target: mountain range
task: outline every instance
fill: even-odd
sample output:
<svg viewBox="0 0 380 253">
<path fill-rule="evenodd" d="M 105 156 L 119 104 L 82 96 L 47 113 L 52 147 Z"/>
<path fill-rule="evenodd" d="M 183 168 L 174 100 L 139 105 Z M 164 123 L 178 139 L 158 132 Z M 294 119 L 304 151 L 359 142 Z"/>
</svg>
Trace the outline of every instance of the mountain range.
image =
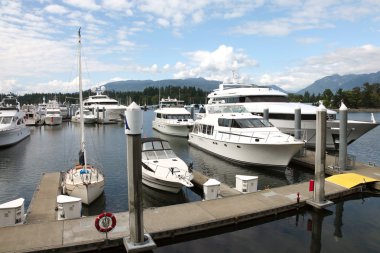
<svg viewBox="0 0 380 253">
<path fill-rule="evenodd" d="M 221 81 L 211 80 L 207 80 L 203 78 L 189 78 L 185 79 L 168 79 L 155 81 L 151 80 L 136 80 L 116 81 L 105 84 L 106 90 L 123 91 L 142 91 L 148 87 L 155 87 L 176 86 L 182 87 L 185 86 L 189 86 L 201 89 L 205 91 L 210 92 L 218 88 Z M 285 92 L 287 92 L 275 85 L 265 86 Z"/>
<path fill-rule="evenodd" d="M 203 78 L 189 78 L 185 79 L 168 79 L 155 81 L 151 80 L 136 80 L 116 81 L 105 84 L 106 90 L 123 91 L 142 91 L 148 87 L 180 86 L 180 87 L 189 86 L 201 89 L 205 91 L 210 92 L 218 87 L 221 81 L 211 80 L 207 80 Z M 303 95 L 307 91 L 311 94 L 316 94 L 323 93 L 325 89 L 330 89 L 334 94 L 339 89 L 346 90 L 350 90 L 356 87 L 360 87 L 365 83 L 380 83 L 380 70 L 379 72 L 367 74 L 358 74 L 338 75 L 338 74 L 327 76 L 315 81 L 310 85 L 295 93 Z M 290 93 L 275 85 L 265 86 L 282 91 L 283 92 Z"/>
<path fill-rule="evenodd" d="M 379 72 L 367 74 L 357 74 L 339 75 L 337 74 L 321 78 L 305 88 L 296 93 L 302 95 L 307 91 L 311 94 L 315 94 L 316 95 L 320 93 L 322 94 L 325 89 L 330 89 L 334 94 L 339 89 L 346 90 L 350 90 L 356 87 L 361 87 L 365 83 L 380 83 L 380 70 Z"/>
</svg>

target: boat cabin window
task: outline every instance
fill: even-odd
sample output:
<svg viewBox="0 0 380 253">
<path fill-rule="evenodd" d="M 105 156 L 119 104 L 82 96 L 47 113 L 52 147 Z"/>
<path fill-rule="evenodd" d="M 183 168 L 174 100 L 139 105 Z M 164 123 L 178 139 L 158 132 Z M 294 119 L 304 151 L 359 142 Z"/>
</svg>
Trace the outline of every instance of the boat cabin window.
<svg viewBox="0 0 380 253">
<path fill-rule="evenodd" d="M 156 116 L 157 118 L 161 118 L 161 113 L 157 113 Z"/>
<path fill-rule="evenodd" d="M 271 127 L 273 126 L 270 122 L 263 119 L 255 118 L 235 119 L 231 119 L 219 118 L 218 121 L 218 125 L 223 127 L 242 128 L 254 128 L 267 127 Z"/>
<path fill-rule="evenodd" d="M 5 117 L 0 117 L 0 123 L 3 124 L 8 124 L 12 122 L 12 117 L 7 116 Z"/>
</svg>

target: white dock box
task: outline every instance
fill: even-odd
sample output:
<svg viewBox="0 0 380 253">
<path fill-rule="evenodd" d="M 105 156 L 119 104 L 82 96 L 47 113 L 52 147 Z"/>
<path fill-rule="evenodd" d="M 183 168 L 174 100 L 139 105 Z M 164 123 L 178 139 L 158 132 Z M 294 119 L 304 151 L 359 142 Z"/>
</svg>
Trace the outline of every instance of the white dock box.
<svg viewBox="0 0 380 253">
<path fill-rule="evenodd" d="M 236 175 L 236 189 L 241 192 L 244 193 L 246 193 L 257 192 L 258 182 L 258 176 L 250 176 L 240 175 Z"/>
<path fill-rule="evenodd" d="M 57 218 L 58 220 L 62 220 L 80 218 L 81 216 L 81 211 L 82 205 L 81 200 L 80 198 L 63 195 L 59 195 L 58 197 L 57 195 L 57 201 L 58 211 Z"/>
<path fill-rule="evenodd" d="M 24 201 L 23 197 L 18 199 L 14 200 L 0 205 L 0 227 L 11 226 L 21 224 L 23 224 L 25 215 L 24 214 Z"/>
<path fill-rule="evenodd" d="M 204 200 L 208 200 L 217 199 L 219 194 L 220 188 L 220 182 L 215 179 L 209 179 L 208 181 L 203 184 L 203 186 Z"/>
</svg>

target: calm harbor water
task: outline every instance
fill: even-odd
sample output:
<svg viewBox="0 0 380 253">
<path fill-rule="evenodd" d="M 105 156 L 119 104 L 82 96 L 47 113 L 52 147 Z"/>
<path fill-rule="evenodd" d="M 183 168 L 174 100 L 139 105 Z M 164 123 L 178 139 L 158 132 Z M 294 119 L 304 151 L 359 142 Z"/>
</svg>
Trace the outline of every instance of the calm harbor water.
<svg viewBox="0 0 380 253">
<path fill-rule="evenodd" d="M 218 235 L 208 235 L 207 237 L 158 248 L 156 252 L 202 252 L 206 248 L 212 249 L 212 253 L 218 251 L 229 252 L 270 252 L 274 251 L 285 252 L 328 252 L 332 251 L 343 252 L 380 252 L 380 222 L 378 218 L 380 199 L 375 196 L 362 196 L 358 199 L 347 200 L 341 204 L 332 206 L 326 214 L 316 214 L 306 209 L 300 213 L 262 224 L 250 224 L 242 228 L 235 228 Z M 66 122 L 61 126 L 51 126 L 31 127 L 31 137 L 7 149 L 0 149 L 0 204 L 21 197 L 25 198 L 27 208 L 43 172 L 65 171 L 76 162 L 79 148 L 79 124 Z M 86 126 L 86 136 L 89 162 L 102 166 L 106 177 L 105 194 L 89 207 L 83 207 L 84 215 L 96 215 L 103 211 L 118 212 L 128 210 L 127 174 L 126 169 L 126 142 L 123 125 L 102 125 Z M 305 181 L 313 178 L 313 173 L 293 166 L 286 169 L 271 169 L 256 167 L 242 167 L 216 158 L 188 145 L 186 138 L 180 138 L 163 135 L 151 129 L 152 111 L 145 111 L 143 137 L 156 136 L 168 140 L 176 154 L 187 162 L 193 161 L 195 169 L 228 185 L 235 186 L 235 174 L 259 176 L 259 189 L 274 187 Z M 370 161 L 380 165 L 380 127 L 377 127 L 349 146 L 348 152 L 356 156 L 357 161 L 366 162 Z M 185 189 L 178 194 L 171 194 L 154 190 L 143 186 L 143 195 L 144 207 L 155 207 L 201 200 L 201 196 L 192 190 Z M 319 250 L 314 250 L 319 241 L 312 240 L 312 233 L 307 229 L 313 219 L 320 219 L 324 216 Z M 335 235 L 337 210 L 340 205 L 344 206 L 341 236 Z M 349 119 L 369 120 L 371 115 L 367 113 L 349 113 Z M 375 118 L 380 122 L 380 113 L 376 113 Z"/>
</svg>

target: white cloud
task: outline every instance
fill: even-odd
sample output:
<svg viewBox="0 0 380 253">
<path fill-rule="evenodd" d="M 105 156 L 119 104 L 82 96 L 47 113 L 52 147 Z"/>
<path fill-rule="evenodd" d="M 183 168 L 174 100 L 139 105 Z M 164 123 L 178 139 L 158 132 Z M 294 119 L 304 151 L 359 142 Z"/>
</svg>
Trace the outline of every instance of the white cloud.
<svg viewBox="0 0 380 253">
<path fill-rule="evenodd" d="M 63 15 L 61 14 L 65 14 L 69 11 L 66 8 L 60 5 L 54 4 L 50 5 L 49 5 L 45 7 L 45 11 L 50 12 L 48 13 L 58 14 Z"/>
<path fill-rule="evenodd" d="M 69 5 L 80 8 L 87 10 L 98 10 L 102 7 L 100 5 L 96 4 L 95 0 L 63 0 L 63 2 Z"/>
<path fill-rule="evenodd" d="M 220 45 L 216 50 L 212 51 L 201 51 L 189 52 L 185 54 L 189 59 L 189 63 L 185 64 L 180 62 L 177 62 L 175 67 L 177 71 L 174 76 L 176 78 L 197 77 L 202 76 L 208 78 L 218 78 L 218 80 L 223 80 L 225 76 L 230 75 L 231 71 L 236 70 L 242 69 L 247 67 L 251 67 L 257 65 L 257 62 L 254 60 L 249 58 L 244 52 L 225 45 Z"/>
</svg>

